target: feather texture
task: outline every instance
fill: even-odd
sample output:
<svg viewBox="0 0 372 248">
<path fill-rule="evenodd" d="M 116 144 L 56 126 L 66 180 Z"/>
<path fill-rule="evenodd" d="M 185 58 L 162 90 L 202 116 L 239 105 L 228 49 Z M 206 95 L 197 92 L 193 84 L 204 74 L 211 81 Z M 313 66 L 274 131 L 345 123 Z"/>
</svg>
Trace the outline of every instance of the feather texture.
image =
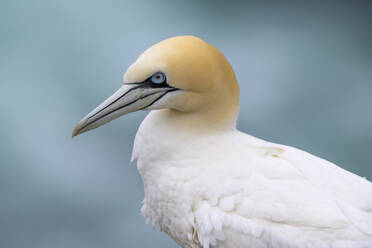
<svg viewBox="0 0 372 248">
<path fill-rule="evenodd" d="M 347 171 L 327 161 L 295 148 L 272 143 L 261 140 L 235 130 L 227 130 L 207 135 L 195 135 L 176 129 L 170 124 L 165 124 L 160 121 L 165 110 L 151 112 L 142 124 L 136 138 L 133 158 L 138 160 L 138 168 L 143 178 L 145 190 L 145 198 L 142 214 L 171 236 L 183 247 L 197 248 L 222 247 L 232 248 L 261 247 L 289 248 L 293 247 L 340 248 L 362 248 L 372 247 L 371 227 L 372 223 L 372 184 L 365 179 Z"/>
</svg>

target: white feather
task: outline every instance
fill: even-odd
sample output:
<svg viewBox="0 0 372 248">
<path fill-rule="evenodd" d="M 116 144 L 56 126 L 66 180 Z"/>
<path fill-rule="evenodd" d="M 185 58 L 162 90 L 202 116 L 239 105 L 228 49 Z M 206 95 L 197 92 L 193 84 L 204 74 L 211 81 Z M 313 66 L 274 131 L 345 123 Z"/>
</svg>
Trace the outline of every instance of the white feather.
<svg viewBox="0 0 372 248">
<path fill-rule="evenodd" d="M 372 184 L 363 178 L 342 169 L 327 161 L 295 148 L 271 143 L 258 139 L 235 130 L 228 130 L 208 135 L 197 135 L 187 134 L 161 122 L 162 111 L 153 111 L 143 122 L 136 136 L 133 158 L 138 160 L 138 167 L 144 181 L 145 195 L 143 214 L 176 240 L 183 247 L 197 248 L 222 247 L 234 248 L 257 247 L 280 247 L 353 248 L 372 247 Z"/>
</svg>

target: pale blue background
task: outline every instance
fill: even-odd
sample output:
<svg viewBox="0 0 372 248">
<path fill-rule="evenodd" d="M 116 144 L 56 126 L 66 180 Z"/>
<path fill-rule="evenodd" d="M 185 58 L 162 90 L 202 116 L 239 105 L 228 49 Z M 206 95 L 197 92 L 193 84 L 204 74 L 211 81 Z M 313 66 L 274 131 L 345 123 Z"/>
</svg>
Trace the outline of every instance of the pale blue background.
<svg viewBox="0 0 372 248">
<path fill-rule="evenodd" d="M 152 230 L 139 214 L 143 192 L 142 183 L 135 166 L 129 163 L 134 135 L 146 112 L 132 114 L 71 140 L 71 132 L 76 122 L 121 86 L 121 78 L 127 68 L 144 49 L 161 40 L 174 35 L 191 34 L 199 36 L 221 49 L 235 69 L 241 86 L 241 113 L 238 125 L 240 129 L 256 136 L 276 142 L 295 146 L 332 161 L 344 168 L 372 179 L 372 80 L 372 9 L 368 1 L 320 1 L 262 2 L 212 1 L 86 1 L 0 0 L 0 163 L 0 248 L 66 248 L 177 247 L 166 235 Z"/>
</svg>

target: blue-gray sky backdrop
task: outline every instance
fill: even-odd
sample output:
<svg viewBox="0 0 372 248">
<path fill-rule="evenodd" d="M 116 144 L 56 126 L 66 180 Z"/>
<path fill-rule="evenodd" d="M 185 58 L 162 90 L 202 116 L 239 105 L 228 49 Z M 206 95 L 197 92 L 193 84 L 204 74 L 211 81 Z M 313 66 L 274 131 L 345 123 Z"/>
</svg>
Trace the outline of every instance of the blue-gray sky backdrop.
<svg viewBox="0 0 372 248">
<path fill-rule="evenodd" d="M 175 243 L 164 234 L 154 231 L 150 225 L 146 225 L 139 212 L 143 195 L 143 186 L 135 165 L 129 162 L 136 129 L 146 114 L 142 112 L 131 114 L 71 140 L 71 132 L 76 122 L 121 86 L 121 77 L 129 65 L 149 46 L 171 36 L 187 34 L 197 35 L 221 49 L 235 69 L 241 88 L 241 107 L 238 127 L 245 132 L 271 141 L 294 146 L 318 155 L 362 176 L 372 178 L 372 9 L 369 1 L 177 1 L 162 1 L 34 0 L 1 0 L 0 5 L 0 163 L 0 248 L 69 248 L 176 247 Z"/>
</svg>

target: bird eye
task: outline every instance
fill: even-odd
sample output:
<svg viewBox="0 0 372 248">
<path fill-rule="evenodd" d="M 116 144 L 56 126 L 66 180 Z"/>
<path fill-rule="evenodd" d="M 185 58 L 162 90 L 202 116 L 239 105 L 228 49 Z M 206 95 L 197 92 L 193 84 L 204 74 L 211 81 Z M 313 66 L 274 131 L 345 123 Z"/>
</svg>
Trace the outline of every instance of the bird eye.
<svg viewBox="0 0 372 248">
<path fill-rule="evenodd" d="M 160 84 L 165 82 L 166 81 L 166 77 L 164 73 L 160 72 L 156 73 L 151 77 L 151 82 L 155 84 Z"/>
</svg>

